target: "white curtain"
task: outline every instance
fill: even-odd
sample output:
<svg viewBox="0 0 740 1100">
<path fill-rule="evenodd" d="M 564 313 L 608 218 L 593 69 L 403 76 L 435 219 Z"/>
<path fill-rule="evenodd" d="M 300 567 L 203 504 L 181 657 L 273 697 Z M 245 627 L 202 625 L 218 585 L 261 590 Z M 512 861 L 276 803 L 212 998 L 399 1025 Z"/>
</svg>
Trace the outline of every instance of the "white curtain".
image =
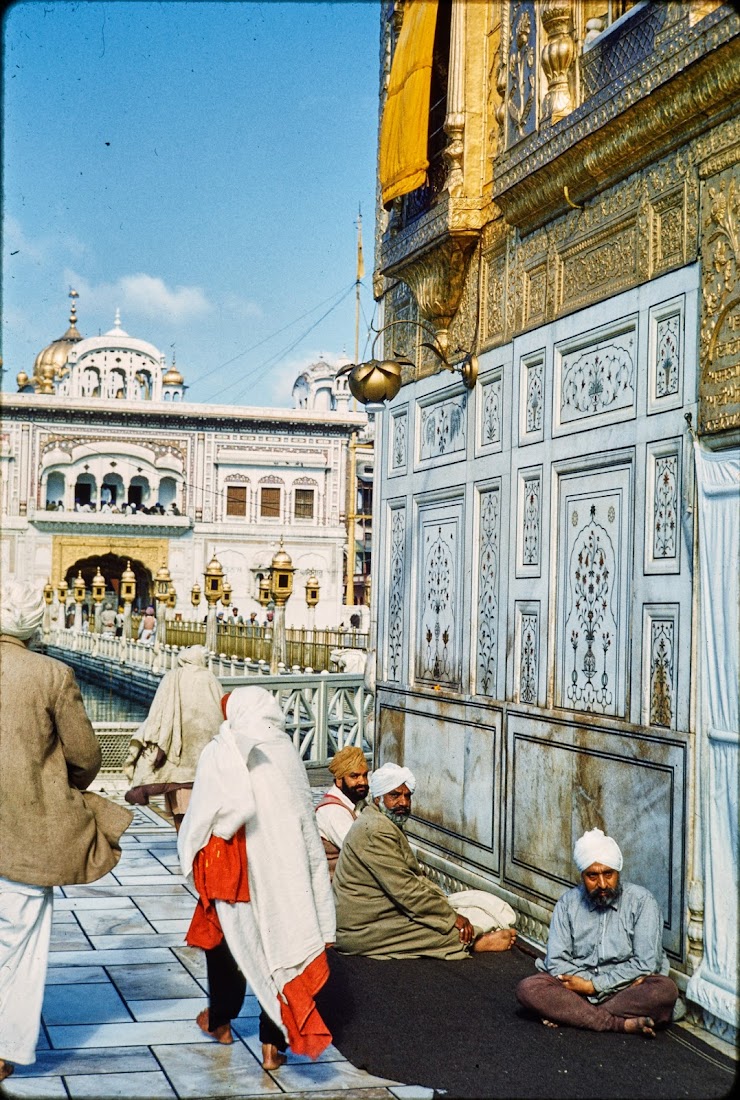
<svg viewBox="0 0 740 1100">
<path fill-rule="evenodd" d="M 737 945 L 738 923 L 738 801 L 740 724 L 739 717 L 739 620 L 740 586 L 738 576 L 740 537 L 740 449 L 709 452 L 698 443 L 694 444 L 697 477 L 700 591 L 699 754 L 704 902 L 704 955 L 700 966 L 690 980 L 686 995 L 732 1028 L 737 1026 L 738 1004 Z"/>
</svg>

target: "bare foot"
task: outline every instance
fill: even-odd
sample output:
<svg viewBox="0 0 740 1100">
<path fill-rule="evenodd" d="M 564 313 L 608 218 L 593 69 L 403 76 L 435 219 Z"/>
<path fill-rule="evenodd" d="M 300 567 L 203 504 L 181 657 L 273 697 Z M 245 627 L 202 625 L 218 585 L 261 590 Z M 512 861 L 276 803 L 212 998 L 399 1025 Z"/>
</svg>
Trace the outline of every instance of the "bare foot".
<svg viewBox="0 0 740 1100">
<path fill-rule="evenodd" d="M 208 1026 L 209 1022 L 209 1009 L 203 1009 L 196 1018 L 196 1021 L 201 1030 L 220 1043 L 224 1045 L 232 1045 L 234 1041 L 230 1026 L 228 1022 L 217 1027 L 211 1031 Z"/>
<path fill-rule="evenodd" d="M 14 1070 L 14 1065 L 4 1060 L 0 1059 L 0 1082 L 13 1074 Z"/>
<path fill-rule="evenodd" d="M 542 1019 L 542 1024 L 549 1028 L 556 1028 L 559 1026 L 556 1022 L 543 1018 Z"/>
<path fill-rule="evenodd" d="M 482 934 L 474 940 L 472 949 L 474 952 L 495 951 L 502 951 L 509 950 L 513 945 L 516 939 L 516 929 L 501 929 Z"/>
<path fill-rule="evenodd" d="M 630 1034 L 641 1034 L 652 1039 L 656 1037 L 654 1020 L 649 1017 L 640 1017 L 630 1018 L 625 1019 L 624 1024 L 624 1032 Z"/>
<path fill-rule="evenodd" d="M 276 1045 L 263 1043 L 262 1046 L 262 1067 L 266 1070 L 278 1070 L 287 1060 L 287 1055 L 279 1051 Z"/>
</svg>

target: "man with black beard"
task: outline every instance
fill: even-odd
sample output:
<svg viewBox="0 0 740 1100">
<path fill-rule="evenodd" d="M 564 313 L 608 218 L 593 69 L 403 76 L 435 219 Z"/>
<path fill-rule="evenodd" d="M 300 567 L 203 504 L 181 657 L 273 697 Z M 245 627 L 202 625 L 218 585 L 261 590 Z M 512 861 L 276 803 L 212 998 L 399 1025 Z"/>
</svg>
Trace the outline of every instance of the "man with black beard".
<svg viewBox="0 0 740 1100">
<path fill-rule="evenodd" d="M 372 773 L 370 784 L 371 799 L 344 839 L 333 880 L 337 919 L 336 949 L 341 952 L 387 959 L 429 956 L 448 959 L 467 959 L 471 952 L 508 950 L 514 942 L 517 933 L 505 924 L 513 924 L 515 914 L 505 902 L 481 891 L 469 891 L 447 898 L 442 890 L 425 877 L 403 832 L 410 814 L 415 779 L 410 769 L 388 762 Z M 464 905 L 483 919 L 473 921 L 461 911 Z M 456 899 L 463 901 L 456 909 Z"/>
<path fill-rule="evenodd" d="M 597 1031 L 617 1031 L 655 1037 L 655 1026 L 669 1024 L 679 990 L 668 976 L 668 964 L 662 945 L 663 919 L 656 899 L 646 888 L 619 880 L 624 860 L 617 843 L 597 828 L 585 833 L 575 844 L 574 860 L 581 874 L 581 884 L 566 891 L 556 905 L 551 921 L 545 959 L 536 963 L 543 973 L 523 979 L 515 992 L 520 1003 L 552 1027 L 562 1024 Z"/>
<path fill-rule="evenodd" d="M 343 841 L 364 805 L 369 791 L 367 762 L 361 748 L 354 746 L 346 746 L 335 754 L 329 765 L 329 770 L 334 777 L 334 783 L 325 793 L 316 808 L 317 823 L 327 857 L 330 875 L 332 877 Z"/>
</svg>

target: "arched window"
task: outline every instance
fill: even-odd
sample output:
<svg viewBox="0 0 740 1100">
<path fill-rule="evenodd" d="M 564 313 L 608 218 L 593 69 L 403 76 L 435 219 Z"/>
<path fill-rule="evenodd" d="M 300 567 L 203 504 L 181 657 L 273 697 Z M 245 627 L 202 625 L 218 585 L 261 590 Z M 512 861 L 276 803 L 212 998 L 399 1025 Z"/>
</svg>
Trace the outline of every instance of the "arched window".
<svg viewBox="0 0 740 1100">
<path fill-rule="evenodd" d="M 45 504 L 48 510 L 52 504 L 57 508 L 64 506 L 65 483 L 64 475 L 61 472 L 53 471 L 47 475 L 46 484 Z"/>
</svg>

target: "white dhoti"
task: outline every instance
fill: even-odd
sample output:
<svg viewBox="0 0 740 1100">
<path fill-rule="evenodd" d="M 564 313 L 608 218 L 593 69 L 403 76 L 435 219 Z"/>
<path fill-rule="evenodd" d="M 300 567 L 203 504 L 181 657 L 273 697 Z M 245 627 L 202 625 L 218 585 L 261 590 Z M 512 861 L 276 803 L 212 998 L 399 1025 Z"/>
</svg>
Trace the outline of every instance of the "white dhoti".
<svg viewBox="0 0 740 1100">
<path fill-rule="evenodd" d="M 464 890 L 448 895 L 447 900 L 452 908 L 459 914 L 467 918 L 473 926 L 476 935 L 500 929 L 514 927 L 516 919 L 516 913 L 510 905 L 492 893 L 480 890 Z"/>
<path fill-rule="evenodd" d="M 0 1059 L 11 1063 L 30 1064 L 35 1062 L 49 952 L 53 904 L 53 888 L 16 883 L 0 876 Z"/>
</svg>

